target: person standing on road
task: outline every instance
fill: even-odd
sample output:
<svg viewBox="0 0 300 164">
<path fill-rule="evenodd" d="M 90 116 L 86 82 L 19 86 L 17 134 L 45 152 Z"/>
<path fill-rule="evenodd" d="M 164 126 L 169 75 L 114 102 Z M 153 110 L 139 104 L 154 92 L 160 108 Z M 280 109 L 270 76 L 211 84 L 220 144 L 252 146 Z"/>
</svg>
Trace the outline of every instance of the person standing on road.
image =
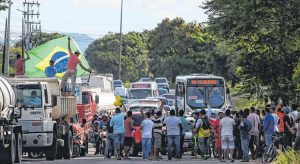
<svg viewBox="0 0 300 164">
<path fill-rule="evenodd" d="M 162 112 L 160 111 L 158 111 L 155 115 L 153 119 L 152 120 L 154 123 L 153 138 L 154 136 L 154 158 L 155 160 L 159 160 L 160 158 L 159 154 L 160 154 L 161 145 L 162 141 L 162 131 L 163 123 Z"/>
<path fill-rule="evenodd" d="M 240 125 L 243 115 L 243 110 L 242 110 L 238 112 L 237 112 L 234 119 L 235 123 L 233 131 L 234 139 L 235 148 L 234 151 L 234 158 L 237 159 L 241 159 L 242 157 L 242 152 L 241 141 L 239 125 Z"/>
<path fill-rule="evenodd" d="M 102 135 L 101 135 L 104 130 L 106 130 L 109 125 L 108 115 L 106 113 L 102 115 L 102 119 L 98 122 L 98 128 L 97 133 L 98 131 L 98 136 L 96 140 L 96 150 L 94 155 L 99 154 L 100 152 L 100 144 L 102 141 L 103 140 Z"/>
<path fill-rule="evenodd" d="M 193 144 L 192 152 L 192 156 L 193 154 L 195 159 L 199 158 L 198 157 L 198 155 L 199 147 L 197 139 L 198 141 L 198 134 L 195 134 L 193 133 L 192 138 L 192 146 Z M 197 129 L 196 128 L 196 124 L 199 118 L 199 112 L 195 112 L 194 115 L 194 121 L 192 131 L 193 132 Z"/>
<path fill-rule="evenodd" d="M 268 107 L 265 108 L 266 115 L 264 119 L 264 124 L 263 122 L 264 127 L 263 128 L 265 143 L 268 147 L 269 146 L 272 144 L 272 135 L 274 134 L 275 130 L 275 123 L 273 115 L 271 113 L 271 109 Z"/>
<path fill-rule="evenodd" d="M 72 38 L 68 37 L 68 44 L 69 58 L 67 65 L 67 70 L 64 74 L 61 81 L 61 91 L 64 92 L 65 92 L 66 82 L 69 77 L 71 77 L 71 94 L 74 95 L 75 95 L 75 86 L 77 71 L 77 65 L 79 64 L 81 68 L 91 73 L 92 71 L 89 69 L 84 67 L 78 57 L 79 57 L 80 53 L 81 54 L 79 50 L 77 50 L 73 53 L 71 49 L 71 45 L 70 41 L 71 39 Z"/>
<path fill-rule="evenodd" d="M 210 134 L 210 125 L 208 117 L 206 116 L 206 112 L 203 108 L 200 112 L 200 120 L 199 118 L 196 124 L 196 131 L 195 129 L 194 134 L 198 134 L 199 138 L 198 139 L 199 146 L 202 158 L 206 160 L 209 158 L 209 154 L 208 150 L 209 144 L 208 146 L 208 141 Z"/>
<path fill-rule="evenodd" d="M 295 122 L 298 123 L 296 135 L 296 141 L 295 139 L 294 149 L 296 150 L 300 150 L 300 122 L 299 124 L 300 116 L 300 112 L 298 112 L 297 115 L 296 119 L 295 117 Z"/>
<path fill-rule="evenodd" d="M 133 136 L 132 136 L 134 128 L 133 125 L 133 121 L 131 117 L 132 115 L 132 111 L 128 111 L 127 113 L 127 117 L 124 124 L 125 124 L 125 130 L 124 147 L 125 159 L 129 159 L 128 155 L 131 147 L 132 147 L 133 140 Z"/>
<path fill-rule="evenodd" d="M 116 108 L 115 113 L 111 120 L 110 125 L 113 129 L 113 134 L 114 142 L 117 153 L 117 159 L 120 160 L 121 160 L 121 148 L 123 145 L 124 135 L 125 131 L 124 122 L 124 114 L 121 113 L 121 109 L 120 108 Z"/>
<path fill-rule="evenodd" d="M 141 124 L 142 136 L 142 145 L 143 159 L 145 160 L 149 160 L 149 158 L 151 147 L 152 134 L 154 125 L 153 121 L 150 118 L 150 112 L 146 112 L 145 115 L 146 116 L 144 120 L 143 120 Z"/>
<path fill-rule="evenodd" d="M 234 121 L 231 117 L 230 119 L 230 111 L 228 108 L 225 112 L 225 117 L 220 121 L 221 131 L 221 142 L 224 156 L 223 157 L 222 161 L 226 161 L 226 155 L 229 148 L 230 154 L 231 162 L 234 162 L 233 153 L 235 147 L 234 146 L 233 128 L 235 122 Z"/>
<path fill-rule="evenodd" d="M 55 67 L 54 66 L 54 61 L 52 60 L 50 60 L 49 65 L 50 66 L 46 67 L 45 72 L 46 77 L 55 77 L 55 76 L 57 72 Z"/>
<path fill-rule="evenodd" d="M 179 117 L 182 124 L 183 129 L 182 129 L 180 141 L 180 154 L 179 158 L 182 159 L 183 150 L 184 150 L 183 146 L 184 142 L 185 133 L 188 132 L 188 124 L 186 118 L 184 116 L 184 112 L 185 111 L 181 110 L 179 112 Z"/>
<path fill-rule="evenodd" d="M 170 112 L 170 116 L 168 116 L 164 121 L 165 126 L 166 124 L 167 131 L 168 149 L 168 160 L 172 160 L 173 153 L 172 151 L 172 147 L 175 143 L 176 149 L 176 158 L 179 158 L 180 150 L 180 132 L 182 128 L 182 124 L 181 123 L 180 118 L 176 117 L 175 114 L 175 110 L 171 110 Z"/>
<path fill-rule="evenodd" d="M 113 132 L 113 127 L 110 126 L 111 119 L 109 117 L 108 122 L 107 129 L 107 133 L 105 147 L 105 158 L 110 158 L 110 153 L 111 149 L 113 151 L 112 154 L 112 155 L 116 154 L 113 152 L 117 151 L 113 149 L 113 146 L 115 146 L 111 143 L 114 143 Z"/>
<path fill-rule="evenodd" d="M 241 144 L 242 149 L 243 153 L 243 158 L 242 162 L 249 162 L 249 133 L 252 127 L 251 123 L 247 118 L 249 113 L 245 112 L 243 112 L 242 115 L 242 120 L 239 126 L 240 130 Z"/>
<path fill-rule="evenodd" d="M 221 146 L 221 131 L 220 127 L 219 123 L 220 125 L 220 120 L 224 117 L 224 113 L 223 112 L 219 112 L 218 114 L 218 118 L 216 120 L 212 125 L 212 128 L 214 137 L 215 149 L 221 160 L 222 153 Z"/>
<path fill-rule="evenodd" d="M 284 134 L 283 145 L 285 150 L 289 149 L 287 148 L 292 148 L 293 136 L 295 134 L 294 127 L 294 120 L 290 114 L 291 108 L 287 106 L 286 108 L 285 106 L 284 113 L 285 113 L 283 121 L 284 123 Z"/>
<path fill-rule="evenodd" d="M 298 114 L 297 108 L 299 107 L 295 104 L 292 104 L 292 110 L 291 115 L 293 119 L 294 120 L 295 120 Z"/>
<path fill-rule="evenodd" d="M 25 65 L 25 61 L 29 60 L 30 58 L 30 57 L 27 52 L 25 52 L 27 56 L 25 59 L 20 56 L 22 55 L 18 54 L 17 55 L 17 59 L 15 63 L 15 67 L 16 71 L 15 75 L 16 77 L 20 76 L 24 76 L 24 71 L 25 73 L 24 69 Z"/>
<path fill-rule="evenodd" d="M 255 113 L 255 107 L 251 107 L 250 110 L 250 114 L 247 119 L 250 121 L 252 127 L 249 133 L 250 135 L 249 148 L 250 148 L 252 160 L 255 160 L 258 154 L 258 150 L 259 140 L 259 134 L 260 120 L 259 116 Z"/>
</svg>

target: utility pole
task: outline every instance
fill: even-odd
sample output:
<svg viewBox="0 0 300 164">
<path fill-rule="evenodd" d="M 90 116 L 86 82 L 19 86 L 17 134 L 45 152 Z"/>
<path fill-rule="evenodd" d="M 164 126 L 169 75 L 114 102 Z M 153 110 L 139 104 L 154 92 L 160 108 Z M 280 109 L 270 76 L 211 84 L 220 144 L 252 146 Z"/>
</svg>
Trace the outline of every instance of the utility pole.
<svg viewBox="0 0 300 164">
<path fill-rule="evenodd" d="M 6 30 L 6 35 L 5 54 L 2 54 L 6 57 L 3 59 L 5 59 L 3 64 L 4 66 L 4 76 L 9 77 L 9 55 L 10 39 L 10 25 L 11 9 L 11 5 L 13 4 L 11 0 L 9 0 L 8 3 L 9 7 L 8 5 L 8 16 Z"/>
<path fill-rule="evenodd" d="M 5 63 L 4 65 L 5 61 L 5 57 L 6 55 L 5 54 L 6 50 L 6 46 L 7 32 L 7 17 L 6 20 L 5 25 L 4 40 L 3 52 L 2 61 L 2 73 L 1 71 L 2 75 L 4 75 L 4 71 Z"/>
<path fill-rule="evenodd" d="M 24 7 L 24 11 L 21 11 L 23 14 L 25 21 L 26 30 L 25 31 L 25 50 L 27 51 L 31 49 L 32 47 L 32 35 L 35 34 L 41 33 L 41 21 L 37 20 L 39 21 L 34 20 L 33 18 L 35 15 L 38 20 L 40 15 L 39 11 L 35 12 L 34 11 L 36 5 L 37 9 L 39 9 L 40 4 L 38 1 L 36 2 L 33 1 L 31 2 L 25 0 L 25 2 L 23 2 Z"/>
<path fill-rule="evenodd" d="M 121 69 L 122 71 L 121 65 L 122 59 L 121 61 L 122 53 L 122 21 L 123 17 L 122 19 L 123 15 L 123 0 L 121 0 L 121 11 L 120 26 L 120 38 L 119 53 L 119 77 L 118 75 L 120 81 L 121 79 Z"/>
</svg>

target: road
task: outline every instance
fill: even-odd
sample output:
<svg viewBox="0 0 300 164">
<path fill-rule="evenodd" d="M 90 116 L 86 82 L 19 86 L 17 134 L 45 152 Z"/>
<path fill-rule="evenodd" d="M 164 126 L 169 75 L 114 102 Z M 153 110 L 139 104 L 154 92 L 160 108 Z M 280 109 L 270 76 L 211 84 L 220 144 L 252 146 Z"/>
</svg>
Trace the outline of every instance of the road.
<svg viewBox="0 0 300 164">
<path fill-rule="evenodd" d="M 98 155 L 94 156 L 93 154 L 94 152 L 92 148 L 91 147 L 92 152 L 91 150 L 88 155 L 86 157 L 82 157 L 76 158 L 69 160 L 60 160 L 52 161 L 50 162 L 45 160 L 45 158 L 39 159 L 31 159 L 24 157 L 22 163 L 29 164 L 57 164 L 97 164 L 101 163 L 106 164 L 110 164 L 118 163 L 122 164 L 143 163 L 179 163 L 177 164 L 182 163 L 196 164 L 203 163 L 213 164 L 224 163 L 216 159 L 210 159 L 206 160 L 200 159 L 190 159 L 192 158 L 188 154 L 184 156 L 182 160 L 177 160 L 167 161 L 167 157 L 165 156 L 159 161 L 145 161 L 140 157 L 136 157 L 132 158 L 129 160 L 119 160 L 121 161 L 114 159 L 104 159 L 102 155 Z M 250 161 L 252 162 L 248 162 L 251 164 L 262 163 L 258 161 Z M 234 163 L 242 163 L 238 161 L 237 161 Z"/>
</svg>

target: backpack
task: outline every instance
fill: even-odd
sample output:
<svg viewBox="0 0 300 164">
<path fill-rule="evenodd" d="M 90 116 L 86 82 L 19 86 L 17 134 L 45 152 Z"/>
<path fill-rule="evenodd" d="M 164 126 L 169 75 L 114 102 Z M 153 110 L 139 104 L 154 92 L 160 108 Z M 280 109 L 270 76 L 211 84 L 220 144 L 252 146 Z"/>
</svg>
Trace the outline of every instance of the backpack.
<svg viewBox="0 0 300 164">
<path fill-rule="evenodd" d="M 207 117 L 203 118 L 204 119 L 201 118 L 203 123 L 202 128 L 205 130 L 212 128 L 211 127 L 210 123 Z"/>
</svg>

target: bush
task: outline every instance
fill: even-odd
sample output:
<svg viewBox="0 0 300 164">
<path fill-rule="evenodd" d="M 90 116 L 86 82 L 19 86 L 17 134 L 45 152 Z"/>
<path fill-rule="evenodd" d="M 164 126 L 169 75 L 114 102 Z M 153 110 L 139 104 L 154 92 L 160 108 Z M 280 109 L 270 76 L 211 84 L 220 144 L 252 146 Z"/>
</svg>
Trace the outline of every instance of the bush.
<svg viewBox="0 0 300 164">
<path fill-rule="evenodd" d="M 300 164 L 300 151 L 296 151 L 292 149 L 289 150 L 283 153 L 281 153 L 277 156 L 276 161 L 275 163 L 278 164 Z"/>
</svg>

